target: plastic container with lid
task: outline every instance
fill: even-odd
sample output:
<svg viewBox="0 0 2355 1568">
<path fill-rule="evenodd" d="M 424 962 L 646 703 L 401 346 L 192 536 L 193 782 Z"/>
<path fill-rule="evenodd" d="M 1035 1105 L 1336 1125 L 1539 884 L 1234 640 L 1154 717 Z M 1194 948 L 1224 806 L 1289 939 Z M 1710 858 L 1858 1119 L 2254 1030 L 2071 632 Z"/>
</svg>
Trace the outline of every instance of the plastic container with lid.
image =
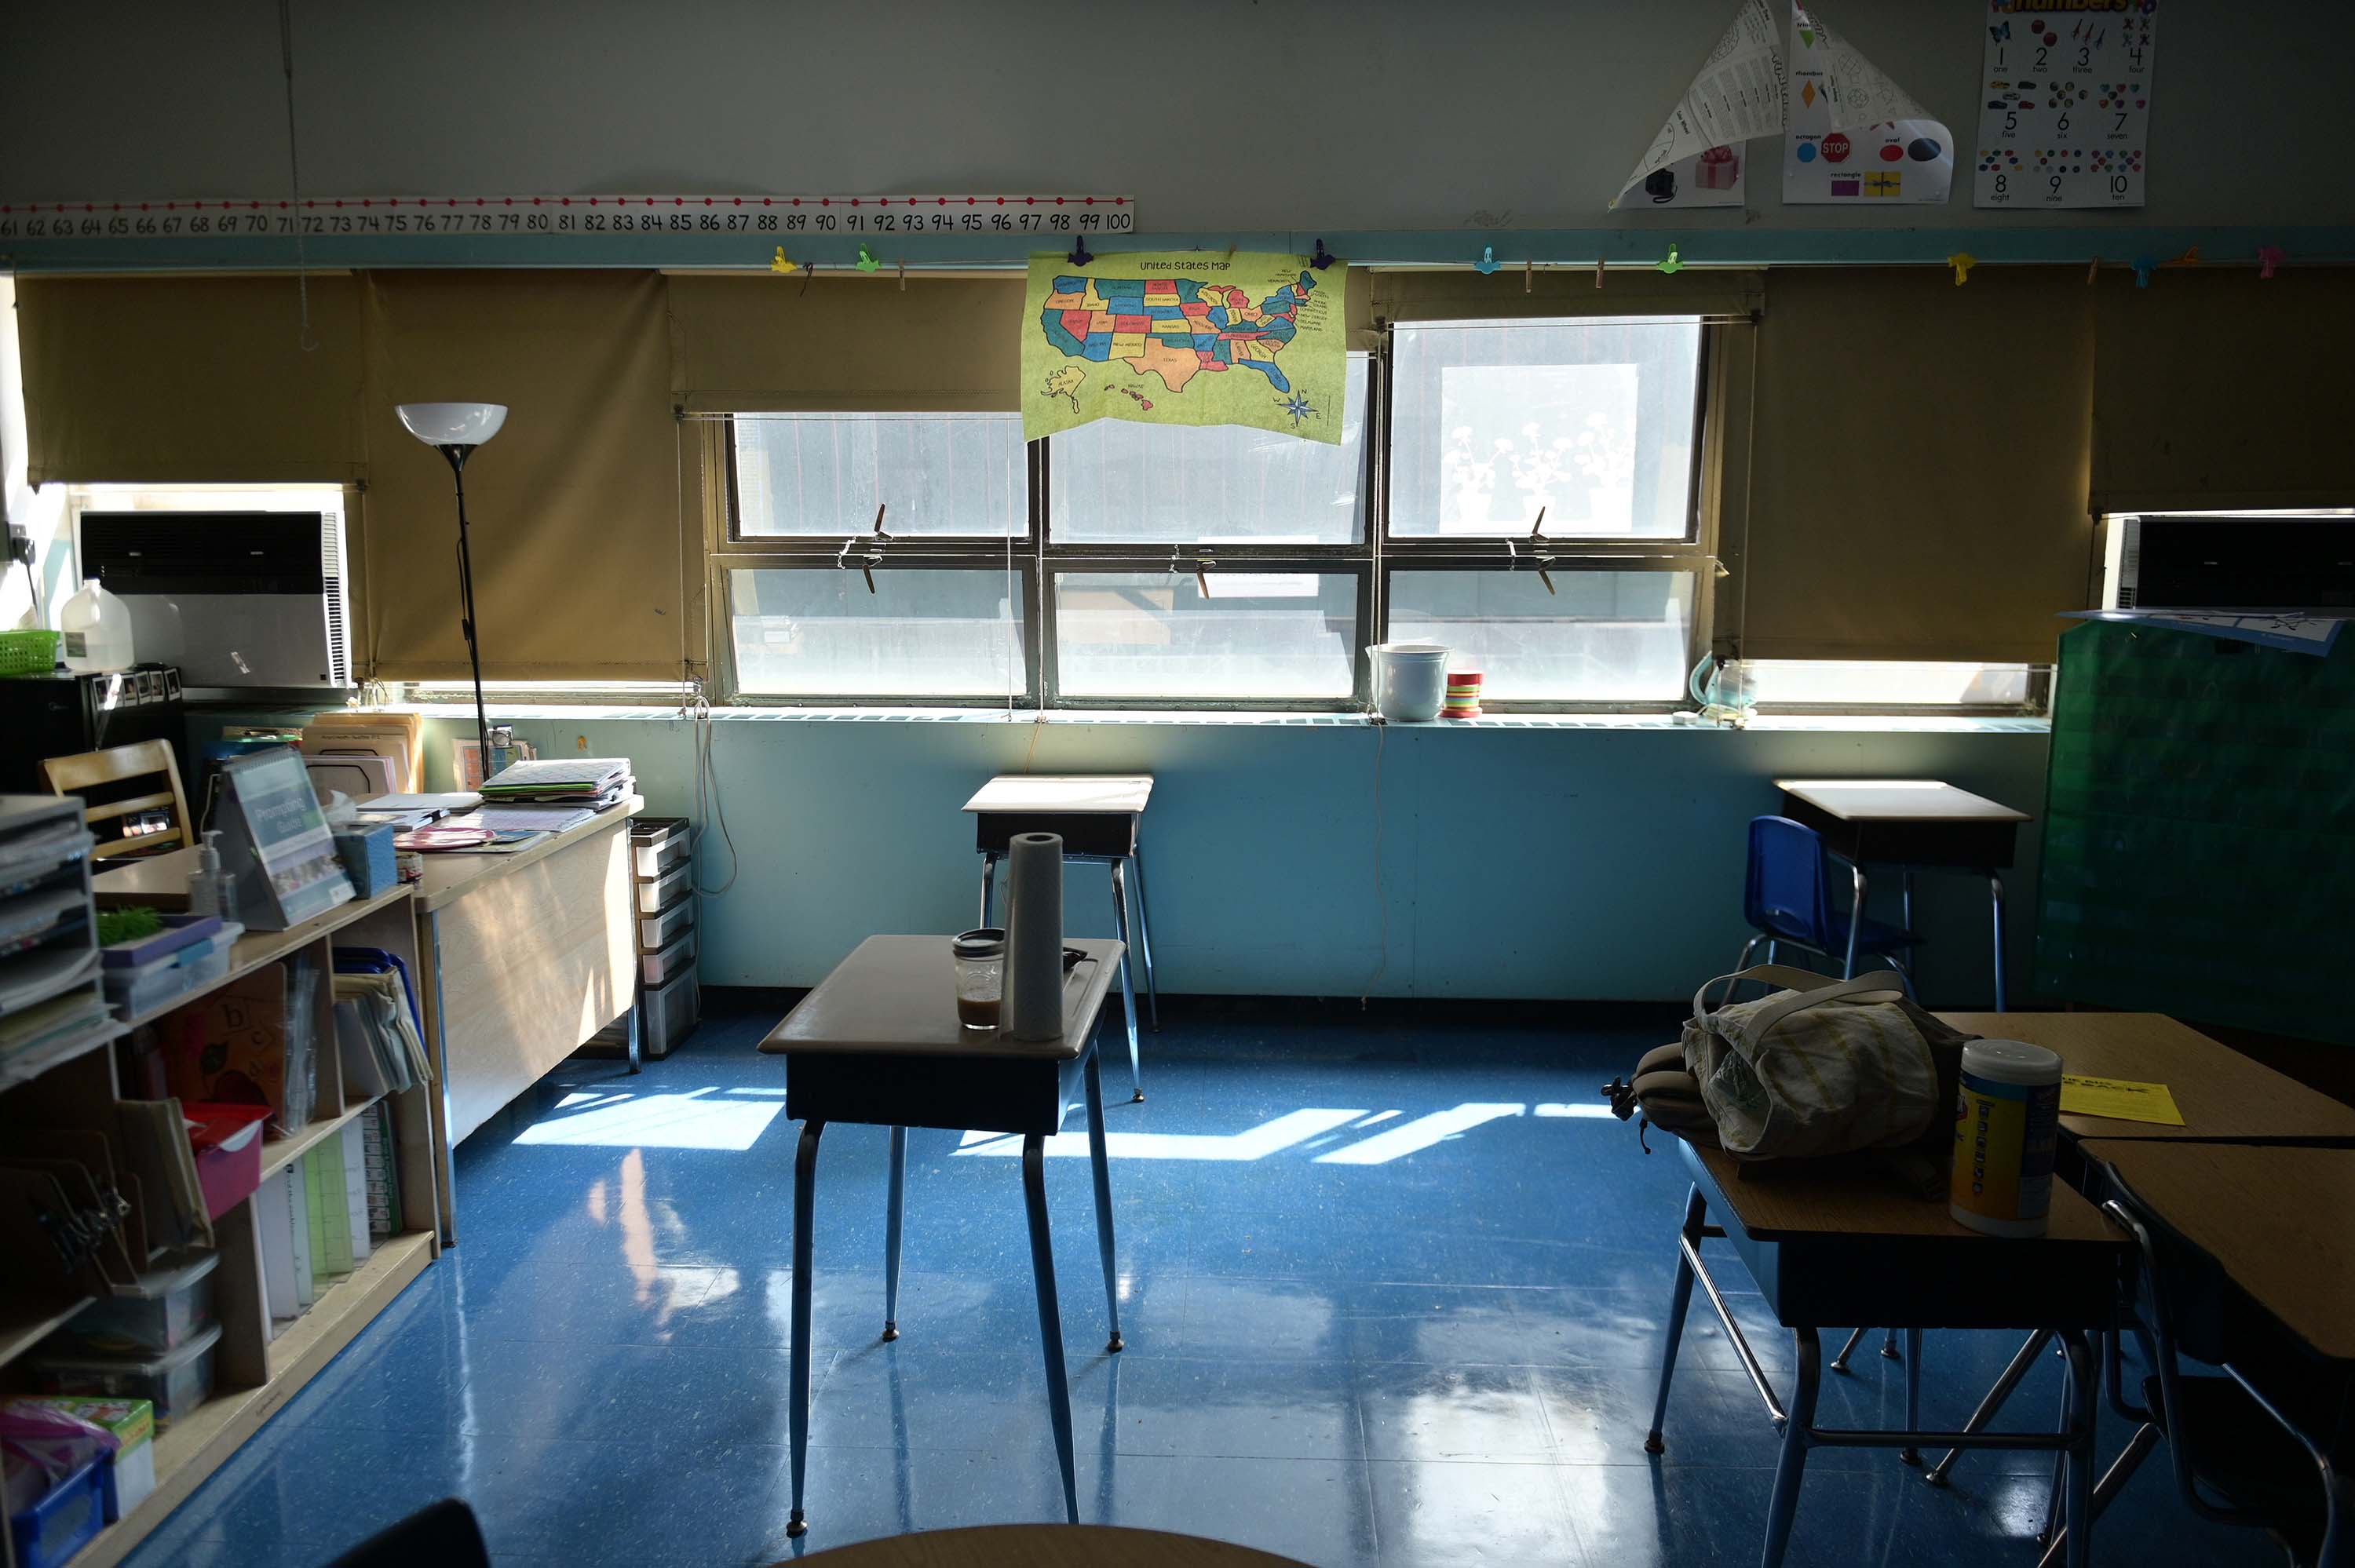
<svg viewBox="0 0 2355 1568">
<path fill-rule="evenodd" d="M 104 589 L 99 579 L 91 577 L 59 608 L 62 658 L 69 669 L 78 672 L 104 672 L 129 669 L 134 661 L 131 613 L 122 599 Z"/>
<path fill-rule="evenodd" d="M 2041 1236 L 2047 1229 L 2057 1138 L 2062 1064 L 2058 1054 L 2041 1046 L 2014 1041 L 1983 1039 L 1967 1042 L 1963 1054 L 1950 1187 L 1950 1213 L 1958 1223 L 1991 1235 L 2018 1238 Z"/>
<path fill-rule="evenodd" d="M 220 1259 L 218 1252 L 205 1252 L 184 1265 L 140 1274 L 134 1286 L 98 1299 L 73 1319 L 60 1335 L 86 1351 L 111 1355 L 144 1356 L 175 1351 L 213 1324 L 213 1276 Z"/>
<path fill-rule="evenodd" d="M 156 1430 L 167 1430 L 173 1419 L 194 1411 L 208 1398 L 214 1384 L 215 1349 L 222 1329 L 217 1322 L 176 1349 L 142 1360 L 76 1353 L 30 1356 L 26 1361 L 43 1392 L 144 1399 L 153 1405 Z"/>
</svg>

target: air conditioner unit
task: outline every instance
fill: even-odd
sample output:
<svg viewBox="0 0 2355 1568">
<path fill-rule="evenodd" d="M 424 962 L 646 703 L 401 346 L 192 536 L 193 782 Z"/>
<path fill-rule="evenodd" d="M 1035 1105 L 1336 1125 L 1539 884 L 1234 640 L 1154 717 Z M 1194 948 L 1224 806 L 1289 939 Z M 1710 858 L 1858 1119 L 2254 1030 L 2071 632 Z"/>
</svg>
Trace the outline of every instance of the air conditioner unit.
<svg viewBox="0 0 2355 1568">
<path fill-rule="evenodd" d="M 131 609 L 135 656 L 176 664 L 187 687 L 345 687 L 350 684 L 348 590 L 344 566 L 343 518 L 339 511 L 83 511 L 80 517 L 80 559 L 85 575 L 96 577 Z"/>
<path fill-rule="evenodd" d="M 2181 610 L 2355 614 L 2355 515 L 2231 515 L 2218 514 L 2125 516 L 2112 520 L 2106 609 L 2142 611 Z"/>
</svg>

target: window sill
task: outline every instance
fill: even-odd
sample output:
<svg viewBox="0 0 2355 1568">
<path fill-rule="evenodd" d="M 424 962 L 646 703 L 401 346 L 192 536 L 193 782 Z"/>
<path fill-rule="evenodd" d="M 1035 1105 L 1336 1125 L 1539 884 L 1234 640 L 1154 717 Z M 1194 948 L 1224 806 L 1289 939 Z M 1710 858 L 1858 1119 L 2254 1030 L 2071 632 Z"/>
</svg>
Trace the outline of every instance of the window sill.
<svg viewBox="0 0 2355 1568">
<path fill-rule="evenodd" d="M 800 707 L 763 705 L 711 708 L 715 724 L 806 723 L 1016 725 L 1153 726 L 1265 726 L 1364 729 L 1374 727 L 1365 715 L 1354 713 L 1215 710 L 1059 710 L 1047 713 L 971 707 Z M 2032 716 L 1891 715 L 1760 715 L 1748 727 L 1754 732 L 1880 733 L 1886 732 L 2049 734 L 2050 719 Z M 1650 713 L 1511 713 L 1389 726 L 1400 731 L 1607 730 L 1739 734 L 1718 726 L 1681 723 L 1672 715 Z M 488 711 L 497 720 L 559 719 L 677 721 L 685 716 L 675 705 L 504 705 L 494 702 Z M 472 719 L 471 704 L 389 704 L 382 711 Z"/>
</svg>

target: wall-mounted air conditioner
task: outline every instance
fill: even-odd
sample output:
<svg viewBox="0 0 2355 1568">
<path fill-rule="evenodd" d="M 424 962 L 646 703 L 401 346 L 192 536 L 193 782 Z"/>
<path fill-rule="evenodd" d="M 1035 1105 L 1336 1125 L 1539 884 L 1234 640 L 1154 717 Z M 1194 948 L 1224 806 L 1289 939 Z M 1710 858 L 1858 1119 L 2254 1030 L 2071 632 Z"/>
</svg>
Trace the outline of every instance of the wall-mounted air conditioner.
<svg viewBox="0 0 2355 1568">
<path fill-rule="evenodd" d="M 2111 518 L 2105 609 L 2143 611 L 2181 610 L 2355 614 L 2355 516 L 2201 514 L 2131 515 Z"/>
<path fill-rule="evenodd" d="M 84 511 L 79 514 L 79 559 L 84 575 L 98 577 L 131 609 L 136 658 L 178 664 L 186 687 L 342 687 L 350 684 L 349 611 L 341 511 Z"/>
</svg>

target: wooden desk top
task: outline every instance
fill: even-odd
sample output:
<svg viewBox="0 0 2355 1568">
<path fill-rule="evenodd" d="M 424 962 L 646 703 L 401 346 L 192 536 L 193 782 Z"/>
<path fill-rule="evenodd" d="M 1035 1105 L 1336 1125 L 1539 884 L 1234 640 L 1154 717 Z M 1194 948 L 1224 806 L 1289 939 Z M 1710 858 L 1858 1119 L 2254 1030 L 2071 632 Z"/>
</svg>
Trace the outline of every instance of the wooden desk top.
<svg viewBox="0 0 2355 1568">
<path fill-rule="evenodd" d="M 2167 1016 L 2152 1013 L 2084 1012 L 1941 1013 L 1937 1016 L 1966 1033 L 2041 1044 L 2061 1054 L 2065 1073 L 2166 1084 L 2186 1122 L 2179 1128 L 2063 1113 L 2060 1126 L 2077 1139 L 2179 1140 L 2321 1138 L 2355 1139 L 2355 1110 Z"/>
<path fill-rule="evenodd" d="M 551 835 L 518 852 L 503 854 L 423 853 L 423 877 L 417 885 L 421 913 L 436 912 L 482 886 L 582 842 L 623 828 L 630 818 L 645 809 L 642 797 L 632 796 L 621 804 L 576 827 Z"/>
<path fill-rule="evenodd" d="M 1937 780 L 1776 779 L 1775 787 L 1832 816 L 1849 821 L 2028 821 L 2033 819 L 2028 814 Z"/>
<path fill-rule="evenodd" d="M 2253 1299 L 2319 1355 L 2340 1362 L 2355 1362 L 2355 1228 L 2346 1218 L 2355 1208 L 2355 1150 L 2095 1139 L 2081 1146 L 2085 1158 L 2107 1168 L 2143 1207 L 2206 1254 Z"/>
<path fill-rule="evenodd" d="M 1303 1564 L 1243 1546 L 1206 1539 L 1130 1528 L 1050 1524 L 1018 1524 L 929 1531 L 860 1542 L 811 1553 L 804 1561 L 826 1563 L 829 1568 L 1303 1568 Z"/>
<path fill-rule="evenodd" d="M 1152 776 L 1053 776 L 1002 775 L 993 778 L 961 808 L 967 813 L 1037 812 L 1050 814 L 1139 814 L 1146 809 L 1154 783 Z"/>
<path fill-rule="evenodd" d="M 2115 1247 L 2126 1239 L 2092 1203 L 2057 1179 L 2053 1181 L 2049 1234 L 2023 1243 L 1988 1236 L 1953 1221 L 1944 1200 L 1927 1202 L 1909 1197 L 1889 1182 L 1866 1177 L 1829 1177 L 1751 1170 L 1721 1150 L 1696 1148 L 1694 1151 L 1752 1239 L 1763 1242 L 1836 1241 L 1859 1239 L 1945 1240 L 1975 1244 L 2015 1245 L 2093 1244 Z"/>
<path fill-rule="evenodd" d="M 986 1057 L 1068 1062 L 1081 1055 L 1118 967 L 1124 944 L 1104 939 L 1068 938 L 1065 944 L 1088 955 L 1065 975 L 1063 1036 L 1052 1041 L 1023 1041 L 1004 1033 L 965 1029 L 957 1020 L 951 937 L 944 936 L 873 936 L 860 944 L 768 1034 L 759 1049 L 768 1054 L 911 1054 Z"/>
</svg>

